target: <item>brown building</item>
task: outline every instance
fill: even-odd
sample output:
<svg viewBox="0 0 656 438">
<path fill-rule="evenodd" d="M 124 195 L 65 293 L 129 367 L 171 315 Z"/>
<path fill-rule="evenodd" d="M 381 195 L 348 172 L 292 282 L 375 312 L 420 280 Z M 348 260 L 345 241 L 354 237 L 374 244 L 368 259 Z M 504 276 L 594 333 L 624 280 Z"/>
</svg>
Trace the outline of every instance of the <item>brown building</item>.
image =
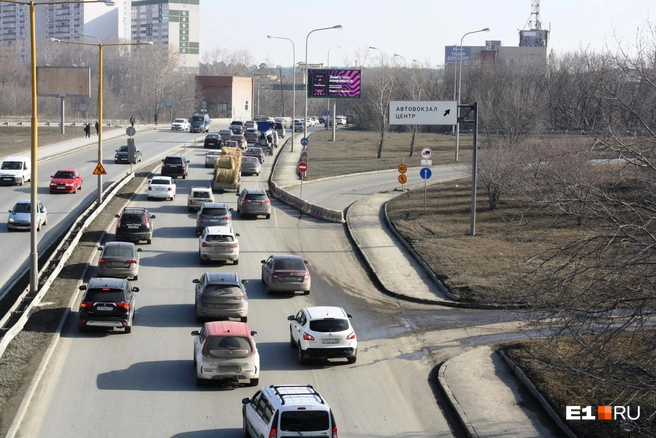
<svg viewBox="0 0 656 438">
<path fill-rule="evenodd" d="M 200 89 L 198 99 L 211 118 L 229 118 L 241 120 L 252 120 L 253 116 L 253 78 L 226 76 L 196 76 L 196 81 Z"/>
</svg>

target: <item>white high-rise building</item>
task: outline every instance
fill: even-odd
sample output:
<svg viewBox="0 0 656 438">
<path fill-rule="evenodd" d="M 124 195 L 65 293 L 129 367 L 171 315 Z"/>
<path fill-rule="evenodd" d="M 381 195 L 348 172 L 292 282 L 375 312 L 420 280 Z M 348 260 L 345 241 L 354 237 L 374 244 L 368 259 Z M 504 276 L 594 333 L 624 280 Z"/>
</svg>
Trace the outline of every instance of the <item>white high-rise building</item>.
<svg viewBox="0 0 656 438">
<path fill-rule="evenodd" d="M 180 66 L 191 72 L 199 72 L 200 7 L 200 0 L 187 0 L 183 2 L 179 0 L 133 0 L 131 21 L 132 29 L 132 41 L 151 41 L 156 44 L 161 44 L 177 50 L 180 55 Z"/>
</svg>

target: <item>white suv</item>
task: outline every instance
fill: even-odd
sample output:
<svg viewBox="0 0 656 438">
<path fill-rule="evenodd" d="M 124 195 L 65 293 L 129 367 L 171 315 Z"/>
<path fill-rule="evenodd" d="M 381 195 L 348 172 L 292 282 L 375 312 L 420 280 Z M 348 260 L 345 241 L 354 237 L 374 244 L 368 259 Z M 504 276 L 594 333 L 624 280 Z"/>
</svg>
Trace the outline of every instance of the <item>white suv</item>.
<svg viewBox="0 0 656 438">
<path fill-rule="evenodd" d="M 239 233 L 235 233 L 232 227 L 224 226 L 206 226 L 200 235 L 199 240 L 199 260 L 201 265 L 208 261 L 221 261 L 225 262 L 230 261 L 236 266 L 239 262 Z"/>
<path fill-rule="evenodd" d="M 251 398 L 242 399 L 243 430 L 244 436 L 259 437 L 274 437 L 278 438 L 306 436 L 313 437 L 338 438 L 337 428 L 332 410 L 319 393 L 310 385 L 272 385 L 261 389 Z"/>
<path fill-rule="evenodd" d="M 214 195 L 211 187 L 200 187 L 192 186 L 189 193 L 187 201 L 187 205 L 189 212 L 193 212 L 200 209 L 205 202 L 209 202 L 210 203 L 214 202 Z"/>
<path fill-rule="evenodd" d="M 309 358 L 318 359 L 346 358 L 349 364 L 355 363 L 357 358 L 357 341 L 355 332 L 350 323 L 351 316 L 346 313 L 342 307 L 318 306 L 301 309 L 296 315 L 291 315 L 287 318 L 290 322 L 290 347 L 298 349 L 298 360 L 300 364 L 306 364 Z"/>
</svg>

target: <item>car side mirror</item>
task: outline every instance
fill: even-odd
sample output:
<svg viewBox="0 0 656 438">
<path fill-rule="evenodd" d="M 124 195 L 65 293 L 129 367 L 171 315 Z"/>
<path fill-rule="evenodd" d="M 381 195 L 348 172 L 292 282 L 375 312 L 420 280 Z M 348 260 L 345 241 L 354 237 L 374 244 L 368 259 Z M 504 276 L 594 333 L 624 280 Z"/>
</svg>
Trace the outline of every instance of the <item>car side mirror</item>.
<svg viewBox="0 0 656 438">
<path fill-rule="evenodd" d="M 120 218 L 120 215 L 119 214 L 115 214 L 115 218 Z"/>
<path fill-rule="evenodd" d="M 251 331 L 251 336 L 258 336 L 258 335 L 257 331 Z"/>
<path fill-rule="evenodd" d="M 132 287 L 132 292 L 139 292 L 139 288 L 137 287 Z"/>
<path fill-rule="evenodd" d="M 234 209 L 233 208 L 229 208 L 229 211 L 234 212 Z"/>
<path fill-rule="evenodd" d="M 238 193 L 236 193 L 236 196 L 240 196 L 240 194 Z"/>
<path fill-rule="evenodd" d="M 156 216 L 155 215 L 151 215 L 150 218 L 151 219 L 156 219 Z"/>
<path fill-rule="evenodd" d="M 103 247 L 101 246 L 96 249 L 100 251 L 103 250 Z"/>
<path fill-rule="evenodd" d="M 164 159 L 161 159 L 162 162 L 164 162 Z"/>
<path fill-rule="evenodd" d="M 186 163 L 190 163 L 190 160 L 186 160 Z"/>
<path fill-rule="evenodd" d="M 242 284 L 247 284 L 250 282 L 247 280 L 241 280 Z"/>
<path fill-rule="evenodd" d="M 235 236 L 239 237 L 241 235 L 239 233 L 235 233 Z"/>
<path fill-rule="evenodd" d="M 242 400 L 242 404 L 247 405 L 245 404 L 249 404 L 251 400 L 249 399 L 251 398 L 243 398 Z"/>
<path fill-rule="evenodd" d="M 191 335 L 196 336 L 200 335 L 200 332 L 197 330 L 195 330 L 191 332 Z"/>
<path fill-rule="evenodd" d="M 304 260 L 304 262 L 306 265 L 310 263 L 309 262 L 308 260 Z"/>
<path fill-rule="evenodd" d="M 52 175 L 49 177 L 54 178 L 54 175 Z"/>
<path fill-rule="evenodd" d="M 263 264 L 267 262 L 265 260 L 261 260 L 262 265 Z"/>
<path fill-rule="evenodd" d="M 142 248 L 137 248 L 137 252 L 142 252 Z"/>
<path fill-rule="evenodd" d="M 352 316 L 349 314 L 347 314 L 348 319 L 352 319 Z"/>
<path fill-rule="evenodd" d="M 295 316 L 293 315 L 289 315 L 291 316 L 288 316 L 287 320 L 291 321 L 295 320 Z"/>
<path fill-rule="evenodd" d="M 193 282 L 191 283 L 199 283 L 199 279 L 195 279 L 191 281 Z"/>
</svg>

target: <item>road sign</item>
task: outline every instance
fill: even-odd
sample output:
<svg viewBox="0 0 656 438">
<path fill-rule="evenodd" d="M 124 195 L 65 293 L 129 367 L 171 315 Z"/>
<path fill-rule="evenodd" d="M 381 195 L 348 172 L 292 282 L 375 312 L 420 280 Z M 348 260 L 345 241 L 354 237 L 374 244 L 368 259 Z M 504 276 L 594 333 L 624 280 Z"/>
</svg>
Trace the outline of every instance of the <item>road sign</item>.
<svg viewBox="0 0 656 438">
<path fill-rule="evenodd" d="M 136 129 L 133 127 L 131 126 L 126 129 L 126 134 L 131 137 L 135 135 L 136 133 Z"/>
<path fill-rule="evenodd" d="M 432 166 L 432 160 L 428 159 L 422 159 L 421 161 L 421 165 L 425 167 L 429 167 Z"/>
<path fill-rule="evenodd" d="M 103 165 L 99 162 L 92 173 L 94 174 L 92 175 L 107 175 L 107 173 Z"/>
<path fill-rule="evenodd" d="M 432 149 L 428 147 L 424 147 L 423 149 L 422 147 L 421 155 L 423 159 L 430 159 L 432 156 Z"/>
<path fill-rule="evenodd" d="M 398 171 L 402 174 L 406 173 L 407 171 L 407 166 L 404 164 L 399 164 L 398 169 Z"/>
<path fill-rule="evenodd" d="M 398 177 L 398 179 L 399 183 L 404 184 L 407 182 L 407 176 L 404 174 L 400 174 Z"/>
<path fill-rule="evenodd" d="M 302 146 L 307 146 L 308 144 L 308 139 L 304 137 L 304 138 L 301 139 L 300 142 Z"/>
<path fill-rule="evenodd" d="M 392 125 L 457 125 L 457 101 L 391 101 L 389 108 L 389 123 Z"/>
<path fill-rule="evenodd" d="M 305 173 L 308 169 L 308 165 L 306 162 L 302 161 L 298 163 L 297 168 L 300 173 Z"/>
<path fill-rule="evenodd" d="M 164 99 L 162 103 L 165 108 L 173 108 L 175 105 L 175 101 L 170 99 Z"/>
<path fill-rule="evenodd" d="M 432 175 L 432 172 L 430 168 L 422 168 L 420 171 L 420 175 L 422 179 L 430 179 Z"/>
</svg>

